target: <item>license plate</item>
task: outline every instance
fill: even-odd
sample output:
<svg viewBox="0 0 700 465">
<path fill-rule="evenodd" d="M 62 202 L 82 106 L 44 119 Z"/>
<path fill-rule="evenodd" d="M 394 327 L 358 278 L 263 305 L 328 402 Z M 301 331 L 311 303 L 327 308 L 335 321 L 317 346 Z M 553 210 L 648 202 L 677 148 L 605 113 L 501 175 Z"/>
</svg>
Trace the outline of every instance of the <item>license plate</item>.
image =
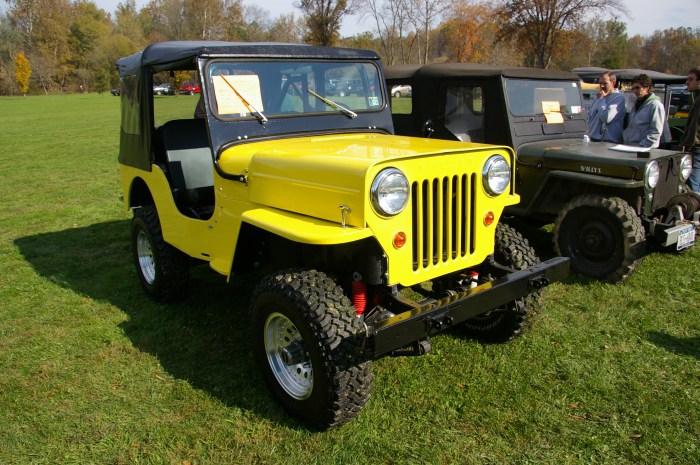
<svg viewBox="0 0 700 465">
<path fill-rule="evenodd" d="M 695 241 L 695 229 L 693 225 L 690 225 L 680 231 L 678 237 L 677 246 L 677 250 L 681 250 L 685 248 L 689 247 L 693 245 Z"/>
</svg>

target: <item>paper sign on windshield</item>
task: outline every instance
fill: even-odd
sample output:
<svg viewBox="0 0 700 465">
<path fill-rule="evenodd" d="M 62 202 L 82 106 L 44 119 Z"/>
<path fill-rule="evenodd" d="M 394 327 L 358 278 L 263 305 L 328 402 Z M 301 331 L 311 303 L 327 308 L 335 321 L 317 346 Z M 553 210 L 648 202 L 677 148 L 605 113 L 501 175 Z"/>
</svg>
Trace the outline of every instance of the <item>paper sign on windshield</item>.
<svg viewBox="0 0 700 465">
<path fill-rule="evenodd" d="M 217 106 L 219 114 L 238 114 L 242 116 L 249 114 L 256 110 L 260 112 L 264 111 L 261 95 L 259 77 L 256 75 L 218 75 L 212 77 Z M 249 106 L 243 102 L 248 102 Z"/>
<path fill-rule="evenodd" d="M 547 123 L 563 123 L 563 117 L 560 111 L 560 106 L 558 101 L 542 101 L 542 109 Z"/>
</svg>

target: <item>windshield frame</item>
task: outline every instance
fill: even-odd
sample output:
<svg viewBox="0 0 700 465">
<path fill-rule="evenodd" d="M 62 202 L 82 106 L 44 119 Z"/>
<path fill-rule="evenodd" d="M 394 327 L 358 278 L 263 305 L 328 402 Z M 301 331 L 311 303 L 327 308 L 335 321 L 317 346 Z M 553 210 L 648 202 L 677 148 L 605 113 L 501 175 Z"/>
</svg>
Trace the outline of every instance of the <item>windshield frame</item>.
<svg viewBox="0 0 700 465">
<path fill-rule="evenodd" d="M 376 62 L 371 60 L 279 59 L 270 60 L 250 59 L 214 58 L 206 61 L 203 77 L 203 95 L 208 101 L 208 107 L 212 116 L 221 121 L 245 121 L 258 119 L 263 125 L 269 119 L 337 115 L 343 111 L 318 99 L 310 91 L 317 93 L 338 105 L 356 113 L 380 112 L 387 105 L 385 92 L 383 88 L 381 70 Z M 338 88 L 344 81 L 352 82 L 355 88 L 352 92 Z M 319 86 L 315 83 L 319 80 L 325 84 Z M 357 89 L 358 82 L 362 87 Z"/>
</svg>

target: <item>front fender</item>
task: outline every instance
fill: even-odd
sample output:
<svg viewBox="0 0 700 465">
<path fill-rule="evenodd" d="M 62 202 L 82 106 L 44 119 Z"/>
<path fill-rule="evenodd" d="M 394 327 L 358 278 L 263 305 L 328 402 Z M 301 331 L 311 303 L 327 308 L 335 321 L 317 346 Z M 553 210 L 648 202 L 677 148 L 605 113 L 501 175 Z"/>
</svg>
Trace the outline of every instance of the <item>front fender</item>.
<svg viewBox="0 0 700 465">
<path fill-rule="evenodd" d="M 622 190 L 639 189 L 644 187 L 644 180 L 638 180 L 614 178 L 600 175 L 559 170 L 552 170 L 547 173 L 533 196 L 526 205 L 521 204 L 511 208 L 512 211 L 516 211 L 519 215 L 528 216 L 540 211 L 540 205 L 546 205 L 550 209 L 554 208 L 556 210 L 569 200 L 571 196 L 556 195 L 554 199 L 551 192 L 558 183 L 563 182 L 568 185 L 578 184 L 595 185 L 603 188 L 607 187 L 617 190 Z"/>
<path fill-rule="evenodd" d="M 373 232 L 368 228 L 344 227 L 339 223 L 331 222 L 278 209 L 262 207 L 246 211 L 241 215 L 241 221 L 252 225 L 276 235 L 295 242 L 318 245 L 327 245 L 348 243 L 371 237 Z"/>
</svg>

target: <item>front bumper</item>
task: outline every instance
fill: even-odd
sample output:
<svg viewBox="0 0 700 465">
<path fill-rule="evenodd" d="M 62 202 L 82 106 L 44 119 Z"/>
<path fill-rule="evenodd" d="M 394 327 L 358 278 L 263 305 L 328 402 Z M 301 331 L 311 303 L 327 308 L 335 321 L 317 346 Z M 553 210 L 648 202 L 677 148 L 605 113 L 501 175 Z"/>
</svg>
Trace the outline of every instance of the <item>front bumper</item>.
<svg viewBox="0 0 700 465">
<path fill-rule="evenodd" d="M 675 246 L 676 250 L 682 250 L 691 246 L 694 245 L 696 237 L 696 232 L 699 224 L 687 221 L 664 230 L 663 231 L 663 235 L 661 242 L 664 247 L 670 247 Z"/>
<path fill-rule="evenodd" d="M 565 257 L 556 257 L 528 268 L 514 272 L 496 280 L 482 284 L 477 287 L 424 306 L 401 313 L 381 321 L 367 328 L 368 345 L 371 357 L 377 358 L 426 338 L 467 320 L 521 298 L 553 282 L 562 280 L 569 275 L 569 259 Z"/>
<path fill-rule="evenodd" d="M 680 250 L 693 246 L 700 231 L 700 211 L 695 211 L 690 218 L 666 223 L 658 222 L 651 222 L 645 225 L 650 235 L 656 239 L 662 247 L 673 248 Z"/>
</svg>

